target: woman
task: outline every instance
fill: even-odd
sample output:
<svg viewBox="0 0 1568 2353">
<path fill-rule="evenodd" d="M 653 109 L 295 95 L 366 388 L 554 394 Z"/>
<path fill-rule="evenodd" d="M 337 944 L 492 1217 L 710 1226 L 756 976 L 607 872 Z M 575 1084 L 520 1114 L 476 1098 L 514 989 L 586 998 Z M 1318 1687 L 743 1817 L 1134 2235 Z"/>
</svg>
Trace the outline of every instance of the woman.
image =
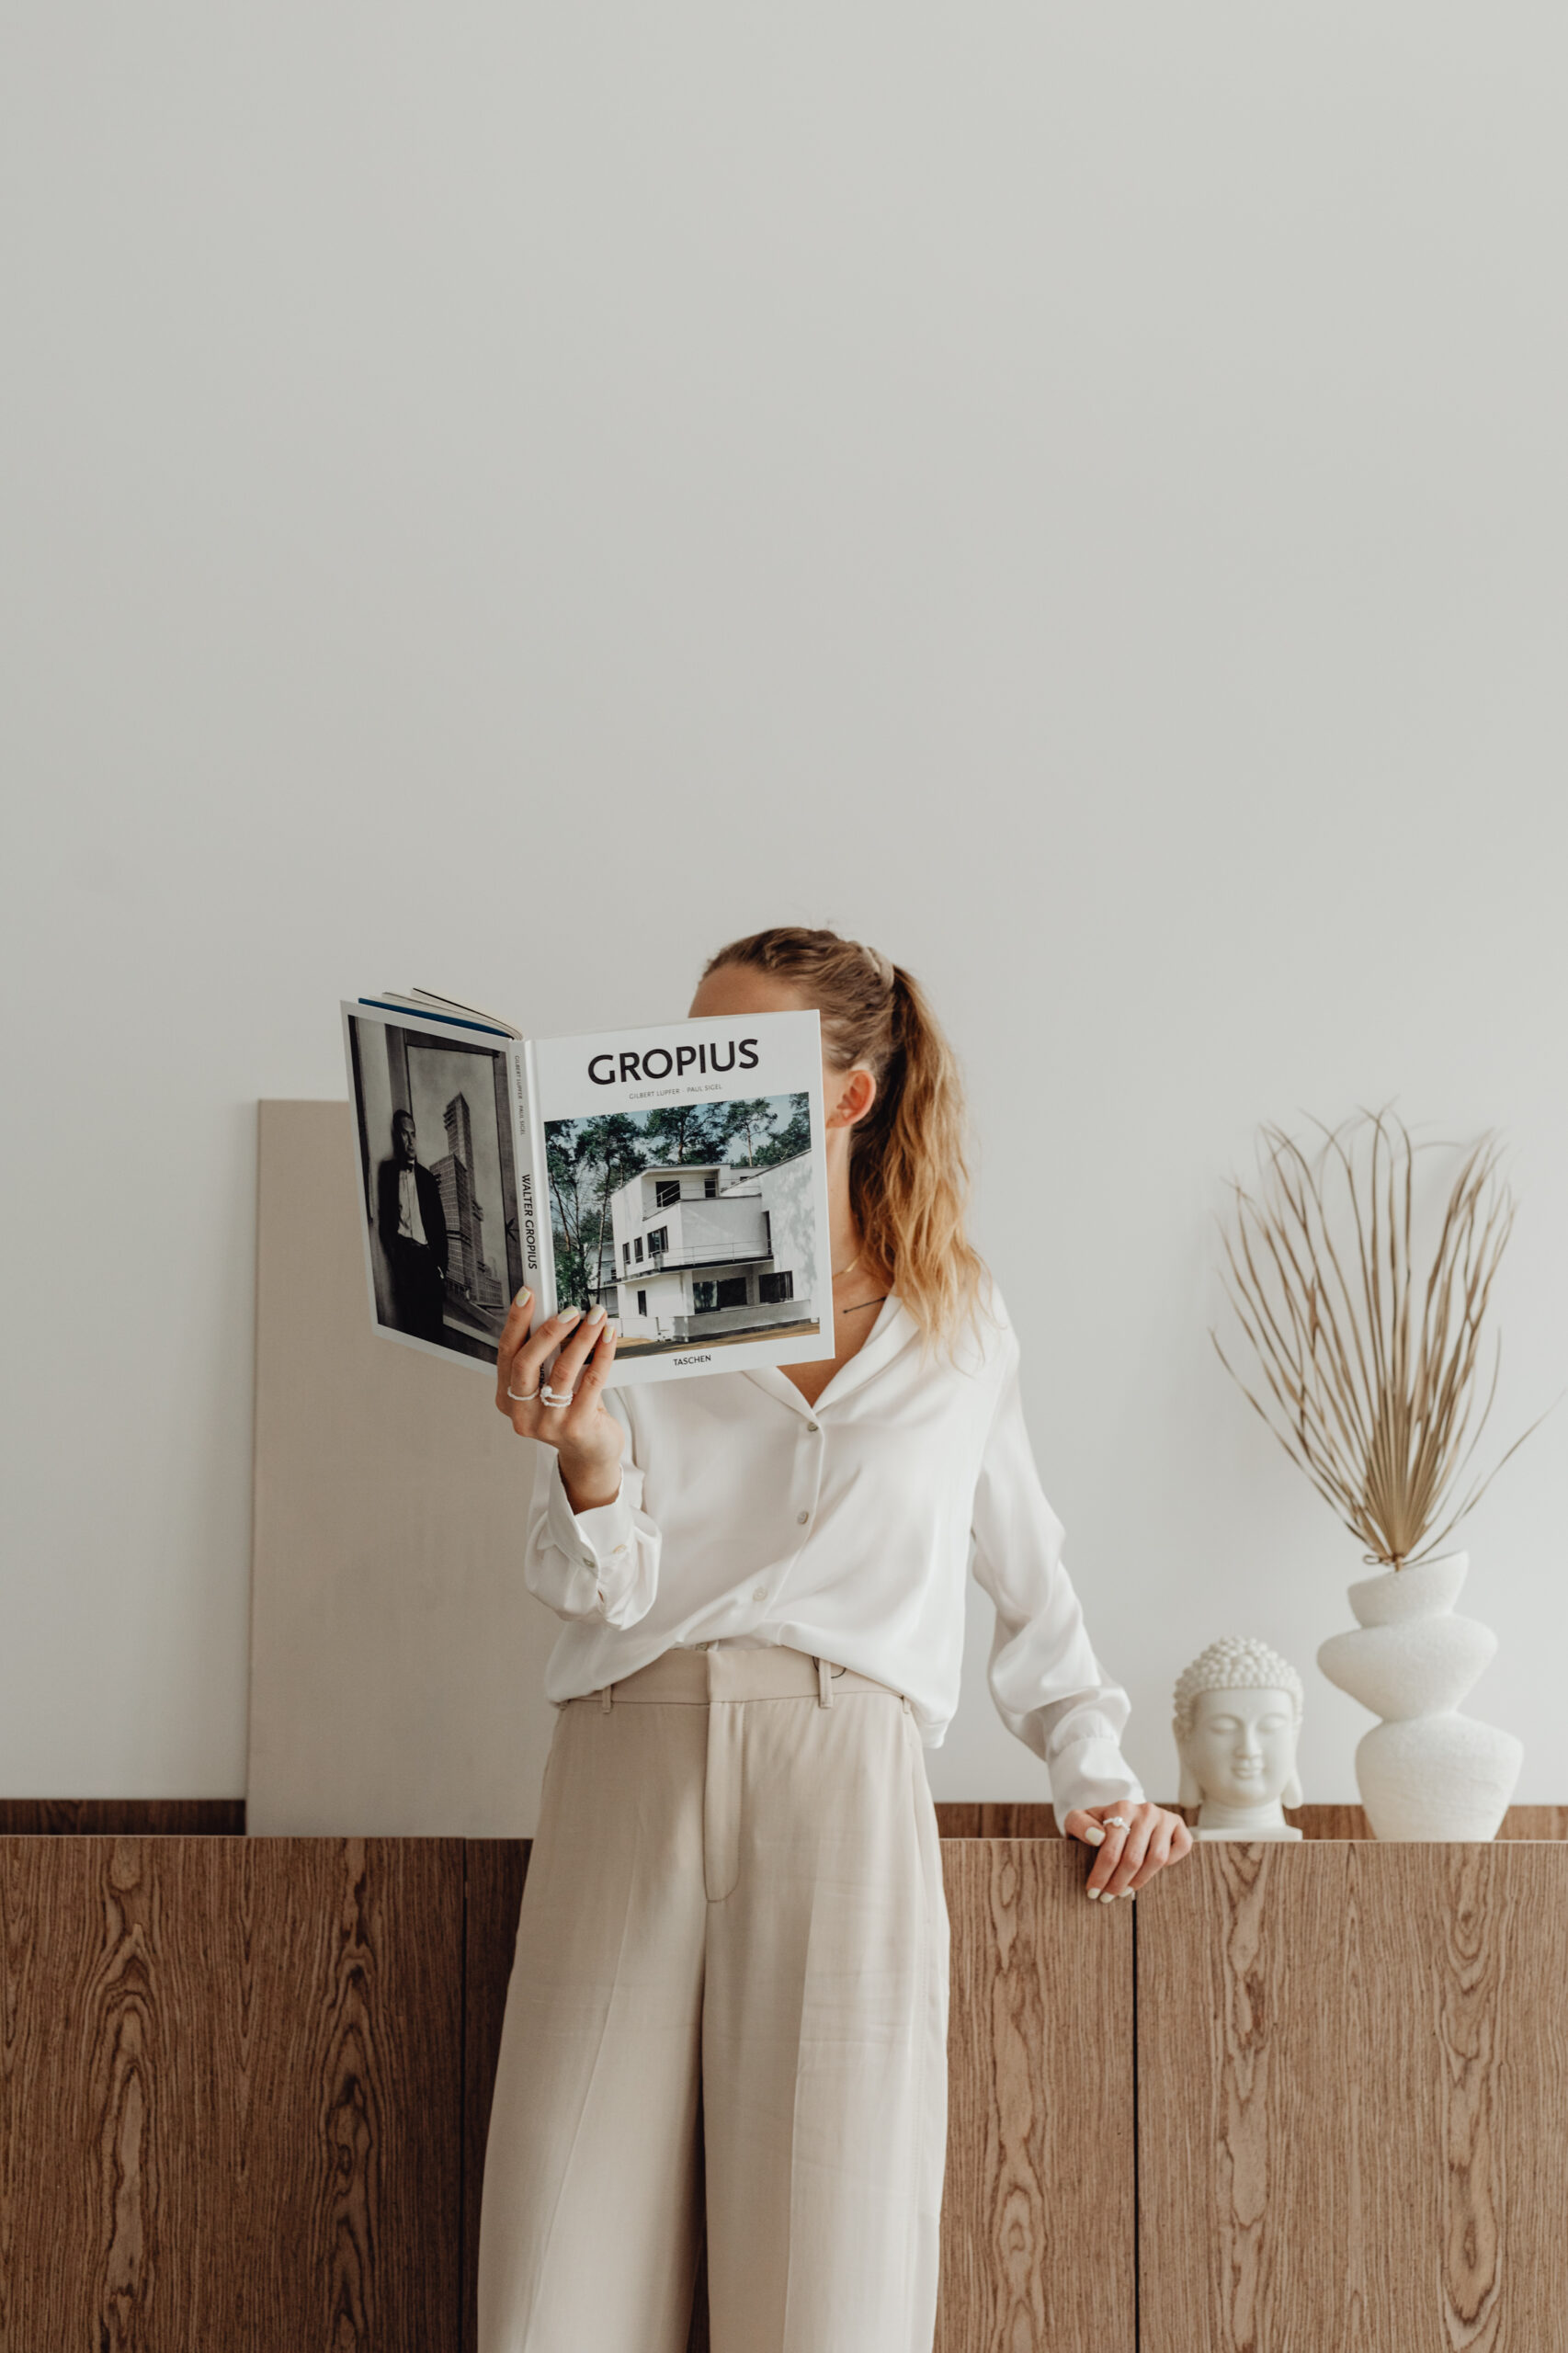
<svg viewBox="0 0 1568 2353">
<path fill-rule="evenodd" d="M 1149 1803 L 1117 1745 L 1130 1702 L 1100 1672 L 1060 1554 L 1061 1529 L 1040 1491 L 1021 1413 L 1015 1335 L 963 1228 L 964 1157 L 953 1060 L 910 975 L 833 932 L 780 927 L 732 943 L 709 961 L 690 1014 L 732 1017 L 813 1006 L 821 1014 L 835 1350 L 833 1360 L 637 1386 L 605 1396 L 617 1336 L 600 1310 L 555 1316 L 529 1337 L 528 1293 L 515 1303 L 499 1348 L 497 1406 L 540 1449 L 525 1565 L 529 1586 L 566 1620 L 546 1682 L 558 1707 L 509 1989 L 483 2182 L 479 2275 L 479 2353 L 685 2353 L 705 2205 L 713 2353 L 931 2353 L 947 2089 L 948 1922 L 923 1746 L 939 1744 L 959 1693 L 967 1557 L 997 1610 L 989 1683 L 1003 1721 L 1048 1763 L 1060 1827 L 1096 1847 L 1086 1888 L 1095 1900 L 1131 1894 L 1192 1844 L 1180 1816 Z"/>
</svg>

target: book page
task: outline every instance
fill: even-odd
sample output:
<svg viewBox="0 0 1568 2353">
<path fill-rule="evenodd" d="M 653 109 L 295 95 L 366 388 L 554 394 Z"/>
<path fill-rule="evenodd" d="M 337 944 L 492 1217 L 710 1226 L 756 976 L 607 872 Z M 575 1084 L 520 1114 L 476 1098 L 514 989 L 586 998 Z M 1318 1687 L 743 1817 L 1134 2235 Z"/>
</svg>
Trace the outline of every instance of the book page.
<svg viewBox="0 0 1568 2353">
<path fill-rule="evenodd" d="M 498 1340 L 510 1302 L 524 1281 L 511 1093 L 510 1041 L 477 1030 L 361 1003 L 342 1007 L 359 1167 L 359 1205 L 373 1323 L 387 1337 L 484 1369 L 496 1364 Z"/>
</svg>

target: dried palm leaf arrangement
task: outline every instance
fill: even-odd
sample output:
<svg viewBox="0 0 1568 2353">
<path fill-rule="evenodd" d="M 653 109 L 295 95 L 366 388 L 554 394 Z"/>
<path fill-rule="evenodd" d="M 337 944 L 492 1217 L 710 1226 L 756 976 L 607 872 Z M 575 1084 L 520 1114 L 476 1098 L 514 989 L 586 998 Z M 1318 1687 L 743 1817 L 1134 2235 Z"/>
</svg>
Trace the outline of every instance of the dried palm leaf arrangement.
<svg viewBox="0 0 1568 2353">
<path fill-rule="evenodd" d="M 1253 1384 L 1237 1372 L 1211 1330 L 1221 1362 L 1289 1454 L 1377 1563 L 1398 1569 L 1431 1556 L 1476 1503 L 1533 1423 L 1483 1477 L 1466 1480 L 1495 1394 L 1501 1347 L 1495 1347 L 1483 1392 L 1482 1327 L 1517 1205 L 1499 1170 L 1500 1143 L 1490 1131 L 1464 1150 L 1439 1217 L 1425 1222 L 1418 1214 L 1417 1157 L 1443 1147 L 1415 1142 L 1403 1121 L 1387 1110 L 1359 1112 L 1333 1130 L 1315 1120 L 1316 1141 L 1310 1150 L 1273 1123 L 1259 1130 L 1256 1184 L 1233 1183 L 1230 1213 L 1222 1222 L 1225 1290 L 1257 1366 Z"/>
</svg>

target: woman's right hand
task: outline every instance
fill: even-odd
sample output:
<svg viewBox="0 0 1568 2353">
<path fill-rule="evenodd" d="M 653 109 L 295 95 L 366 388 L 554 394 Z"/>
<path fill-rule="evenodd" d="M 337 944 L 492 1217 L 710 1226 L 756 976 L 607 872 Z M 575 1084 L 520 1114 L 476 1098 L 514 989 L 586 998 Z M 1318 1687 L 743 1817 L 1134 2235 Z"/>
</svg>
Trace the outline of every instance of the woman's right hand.
<svg viewBox="0 0 1568 2353">
<path fill-rule="evenodd" d="M 496 1404 L 517 1434 L 535 1438 L 557 1449 L 563 1486 L 574 1514 L 612 1503 L 619 1490 L 623 1431 L 602 1401 L 602 1392 L 614 1358 L 618 1336 L 600 1305 L 588 1313 L 574 1308 L 545 1320 L 530 1336 L 528 1326 L 532 1294 L 525 1288 L 512 1303 L 498 1347 Z M 547 1384 L 555 1392 L 572 1392 L 572 1403 L 564 1407 L 550 1406 L 539 1392 Z M 544 1364 L 555 1350 L 560 1352 L 546 1381 Z"/>
</svg>

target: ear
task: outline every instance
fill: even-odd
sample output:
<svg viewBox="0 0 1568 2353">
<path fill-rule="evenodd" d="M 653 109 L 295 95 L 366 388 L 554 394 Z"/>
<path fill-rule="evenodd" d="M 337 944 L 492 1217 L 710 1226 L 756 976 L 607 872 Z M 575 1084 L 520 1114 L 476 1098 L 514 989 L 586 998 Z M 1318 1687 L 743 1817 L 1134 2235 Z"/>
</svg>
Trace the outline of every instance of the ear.
<svg viewBox="0 0 1568 2353">
<path fill-rule="evenodd" d="M 1290 1778 L 1281 1794 L 1281 1804 L 1290 1807 L 1300 1807 L 1304 1802 L 1301 1785 L 1296 1769 L 1293 1764 Z"/>
<path fill-rule="evenodd" d="M 877 1095 L 876 1082 L 869 1071 L 857 1063 L 842 1074 L 828 1074 L 824 1086 L 824 1122 L 827 1128 L 852 1127 L 866 1117 Z"/>
<path fill-rule="evenodd" d="M 1179 1764 L 1177 1803 L 1182 1808 L 1199 1806 L 1202 1802 L 1202 1792 L 1191 1770 L 1182 1741 L 1178 1734 L 1176 1738 Z"/>
</svg>

